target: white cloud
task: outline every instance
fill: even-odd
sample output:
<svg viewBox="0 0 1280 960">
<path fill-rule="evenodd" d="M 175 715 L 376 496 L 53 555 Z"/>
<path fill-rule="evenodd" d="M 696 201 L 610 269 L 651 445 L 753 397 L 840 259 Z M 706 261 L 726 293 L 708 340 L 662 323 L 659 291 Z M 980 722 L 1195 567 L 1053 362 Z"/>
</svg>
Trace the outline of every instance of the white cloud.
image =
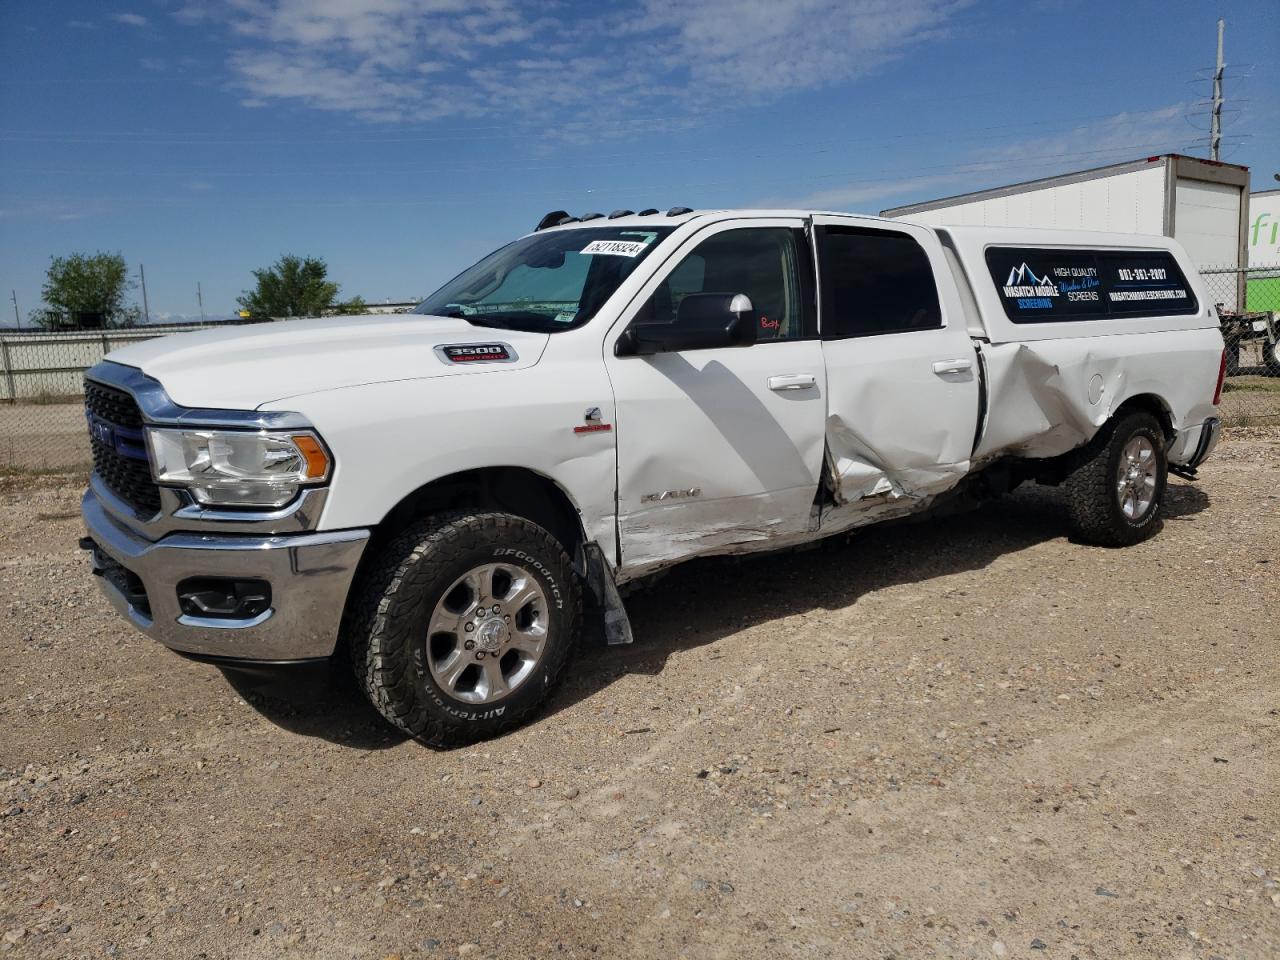
<svg viewBox="0 0 1280 960">
<path fill-rule="evenodd" d="M 643 18 L 627 28 L 636 35 L 667 39 L 669 63 L 684 65 L 693 87 L 705 86 L 712 92 L 733 90 L 764 95 L 829 86 L 875 70 L 912 43 L 937 37 L 949 16 L 967 4 L 934 0 L 865 0 L 836 5 L 827 0 L 703 0 L 694 4 L 683 0 L 646 0 Z"/>
<path fill-rule="evenodd" d="M 877 210 L 888 206 L 977 190 L 1144 157 L 1151 154 L 1178 150 L 1186 139 L 1185 104 L 1175 104 L 1145 112 L 1125 112 L 1079 124 L 1064 132 L 992 143 L 979 149 L 954 149 L 955 161 L 943 167 L 900 169 L 890 174 L 826 178 L 839 184 L 802 196 L 770 201 L 761 204 L 804 208 Z"/>
<path fill-rule="evenodd" d="M 1112 154 L 1131 154 L 1178 149 L 1189 137 L 1190 132 L 1184 120 L 1188 109 L 1188 104 L 1178 103 L 1147 112 L 1124 112 L 1098 120 L 1080 124 L 1072 129 L 1047 136 L 1029 138 L 987 151 L 984 157 L 998 161 L 1019 160 L 1040 160 L 1051 162 L 1063 157 L 1080 156 L 1106 156 Z"/>
<path fill-rule="evenodd" d="M 143 27 L 147 25 L 149 21 L 145 16 L 131 12 L 118 12 L 111 15 L 111 19 L 117 22 L 128 25 L 138 27 Z"/>
<path fill-rule="evenodd" d="M 840 186 L 818 191 L 797 199 L 763 204 L 763 206 L 775 206 L 822 210 L 877 210 L 884 206 L 885 201 L 911 193 L 926 191 L 956 182 L 956 174 L 936 174 L 909 178 L 874 177 L 848 182 Z"/>
<path fill-rule="evenodd" d="M 254 103 L 293 101 L 318 109 L 350 112 L 371 120 L 413 121 L 448 116 L 521 116 L 532 122 L 611 123 L 646 113 L 683 117 L 702 111 L 771 100 L 844 82 L 873 71 L 914 44 L 941 37 L 953 15 L 971 0 L 760 0 L 633 0 L 623 8 L 603 4 L 572 20 L 547 14 L 564 8 L 518 4 L 512 0 L 223 0 L 217 5 L 183 7 L 174 15 L 184 23 L 212 17 L 223 24 L 234 46 L 227 59 L 243 96 Z"/>
</svg>

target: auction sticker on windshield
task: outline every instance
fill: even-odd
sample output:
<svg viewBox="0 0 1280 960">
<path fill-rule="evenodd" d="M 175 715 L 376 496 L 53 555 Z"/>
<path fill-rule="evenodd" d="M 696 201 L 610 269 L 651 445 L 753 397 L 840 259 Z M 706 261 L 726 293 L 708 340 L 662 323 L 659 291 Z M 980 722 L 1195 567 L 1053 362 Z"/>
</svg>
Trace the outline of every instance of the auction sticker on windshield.
<svg viewBox="0 0 1280 960">
<path fill-rule="evenodd" d="M 615 240 L 595 240 L 590 243 L 579 252 L 583 254 L 598 254 L 634 257 L 645 251 L 648 244 L 644 242 L 639 242 Z"/>
</svg>

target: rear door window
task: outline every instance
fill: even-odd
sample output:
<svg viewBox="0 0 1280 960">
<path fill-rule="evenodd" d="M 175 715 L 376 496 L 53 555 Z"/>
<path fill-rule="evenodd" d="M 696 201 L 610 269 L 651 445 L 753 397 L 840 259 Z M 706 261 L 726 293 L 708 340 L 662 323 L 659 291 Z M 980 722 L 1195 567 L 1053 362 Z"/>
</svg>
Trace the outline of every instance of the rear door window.
<svg viewBox="0 0 1280 960">
<path fill-rule="evenodd" d="M 820 255 L 822 312 L 821 321 L 823 339 L 832 339 L 907 332 L 941 328 L 942 317 L 933 273 L 925 250 L 909 235 L 894 231 L 838 226 L 819 226 L 817 230 Z"/>
<path fill-rule="evenodd" d="M 1069 322 L 1140 316 L 1194 314 L 1198 309 L 1197 301 L 1172 255 L 1166 251 L 1118 251 L 1008 247 L 991 247 L 986 252 L 987 265 L 1007 316 L 1015 323 Z"/>
</svg>

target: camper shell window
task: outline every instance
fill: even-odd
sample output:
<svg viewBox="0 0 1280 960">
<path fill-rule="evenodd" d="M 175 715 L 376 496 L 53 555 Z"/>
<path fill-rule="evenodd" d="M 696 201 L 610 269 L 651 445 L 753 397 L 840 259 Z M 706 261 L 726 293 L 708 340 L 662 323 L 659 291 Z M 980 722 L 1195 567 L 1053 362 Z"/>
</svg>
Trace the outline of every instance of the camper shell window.
<svg viewBox="0 0 1280 960">
<path fill-rule="evenodd" d="M 1008 319 L 1018 324 L 1098 320 L 1151 316 L 1190 315 L 1198 312 L 1198 302 L 1172 254 L 1167 251 L 1136 250 L 1130 251 L 1003 247 L 991 247 L 986 250 L 987 265 Z"/>
</svg>

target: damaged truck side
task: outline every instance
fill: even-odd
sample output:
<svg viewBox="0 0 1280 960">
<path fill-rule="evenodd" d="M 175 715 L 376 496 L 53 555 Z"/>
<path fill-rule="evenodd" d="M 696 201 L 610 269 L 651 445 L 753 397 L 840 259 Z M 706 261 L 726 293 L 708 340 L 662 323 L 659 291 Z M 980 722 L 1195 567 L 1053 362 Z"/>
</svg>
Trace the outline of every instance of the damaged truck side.
<svg viewBox="0 0 1280 960">
<path fill-rule="evenodd" d="M 1215 309 L 1180 246 L 1163 237 L 979 227 L 948 228 L 809 211 L 691 211 L 569 216 L 560 211 L 450 281 L 410 315 L 299 320 L 153 340 L 116 352 L 86 375 L 86 408 L 95 466 L 83 503 L 87 549 L 106 595 L 135 626 L 175 651 L 234 669 L 347 658 L 376 709 L 409 735 L 442 746 L 489 737 L 527 719 L 549 696 L 582 629 L 584 601 L 601 614 L 610 643 L 632 639 L 617 587 L 692 557 L 786 548 L 956 500 L 998 495 L 1027 480 L 1061 486 L 1075 536 L 1103 546 L 1132 545 L 1157 531 L 1168 472 L 1191 478 L 1217 442 L 1224 353 Z"/>
</svg>

